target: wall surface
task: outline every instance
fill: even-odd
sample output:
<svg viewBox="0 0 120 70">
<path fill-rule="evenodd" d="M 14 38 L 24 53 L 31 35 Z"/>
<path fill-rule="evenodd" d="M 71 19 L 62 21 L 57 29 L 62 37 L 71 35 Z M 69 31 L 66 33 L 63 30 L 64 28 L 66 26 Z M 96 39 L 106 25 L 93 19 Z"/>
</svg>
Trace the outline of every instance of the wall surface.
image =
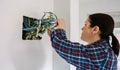
<svg viewBox="0 0 120 70">
<path fill-rule="evenodd" d="M 70 0 L 70 40 L 74 42 L 79 42 L 80 40 L 80 38 L 79 31 L 80 33 L 79 24 L 80 26 L 79 21 L 79 12 L 80 14 L 79 9 L 79 0 Z M 70 70 L 76 70 L 76 67 L 72 65 L 70 65 Z"/>
<path fill-rule="evenodd" d="M 63 18 L 65 21 L 67 26 L 66 31 L 66 33 L 69 40 L 70 34 L 70 0 L 54 0 L 54 11 L 58 17 L 59 18 Z M 53 50 L 53 70 L 70 70 L 70 65 L 63 59 Z"/>
<path fill-rule="evenodd" d="M 30 41 L 26 40 L 22 40 L 22 29 L 23 15 L 24 15 L 37 18 L 40 19 L 42 15 L 43 17 L 43 12 L 48 11 L 53 11 L 53 0 L 0 0 L 0 33 L 1 31 L 0 36 L 0 70 L 52 70 L 52 49 L 50 43 L 49 38 L 46 33 L 45 35 L 44 33 L 43 38 L 42 40 L 36 40 Z"/>
<path fill-rule="evenodd" d="M 119 12 L 120 10 L 120 6 L 119 8 L 120 4 L 120 0 L 89 0 L 91 1 L 86 0 L 82 1 L 84 0 L 80 0 L 79 4 L 80 3 L 79 5 L 80 9 L 79 8 L 80 12 L 80 15 L 79 13 L 80 18 L 80 22 L 83 22 L 79 24 L 82 24 L 80 25 L 84 24 L 84 22 L 86 18 L 89 14 L 95 13 L 99 13 L 112 12 Z M 82 26 L 81 25 L 81 27 L 82 27 Z"/>
</svg>

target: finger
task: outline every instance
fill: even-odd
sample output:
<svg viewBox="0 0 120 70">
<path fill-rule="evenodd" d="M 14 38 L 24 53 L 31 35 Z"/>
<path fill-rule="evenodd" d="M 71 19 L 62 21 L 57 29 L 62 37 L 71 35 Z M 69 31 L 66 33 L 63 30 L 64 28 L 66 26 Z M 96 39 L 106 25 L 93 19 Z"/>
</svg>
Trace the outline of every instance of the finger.
<svg viewBox="0 0 120 70">
<path fill-rule="evenodd" d="M 53 31 L 50 29 L 48 29 L 47 32 L 51 33 Z"/>
<path fill-rule="evenodd" d="M 55 27 L 59 26 L 58 25 L 58 22 L 57 21 Z"/>
<path fill-rule="evenodd" d="M 48 35 L 50 36 L 51 32 L 52 31 L 47 30 Z"/>
<path fill-rule="evenodd" d="M 51 29 L 47 29 L 49 31 L 53 31 Z"/>
</svg>

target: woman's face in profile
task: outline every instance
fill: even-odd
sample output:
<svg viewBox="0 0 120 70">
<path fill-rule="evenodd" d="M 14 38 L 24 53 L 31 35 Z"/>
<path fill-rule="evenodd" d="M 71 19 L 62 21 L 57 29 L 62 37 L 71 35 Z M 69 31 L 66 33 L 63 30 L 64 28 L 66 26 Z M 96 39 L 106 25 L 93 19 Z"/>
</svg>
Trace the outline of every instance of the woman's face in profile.
<svg viewBox="0 0 120 70">
<path fill-rule="evenodd" d="M 89 42 L 89 41 L 93 35 L 92 34 L 92 27 L 90 27 L 91 23 L 90 24 L 90 19 L 88 17 L 85 21 L 85 23 L 83 27 L 82 26 L 82 30 L 81 39 L 84 41 Z"/>
</svg>

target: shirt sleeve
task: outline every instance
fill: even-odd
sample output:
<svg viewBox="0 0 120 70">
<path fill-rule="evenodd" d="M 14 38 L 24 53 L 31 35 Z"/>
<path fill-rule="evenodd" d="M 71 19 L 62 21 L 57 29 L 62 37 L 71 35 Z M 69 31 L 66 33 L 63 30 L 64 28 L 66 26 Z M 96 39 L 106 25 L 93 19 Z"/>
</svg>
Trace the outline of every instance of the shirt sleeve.
<svg viewBox="0 0 120 70">
<path fill-rule="evenodd" d="M 81 44 L 75 42 L 71 42 L 71 41 L 67 39 L 65 32 L 63 29 L 58 29 L 54 30 L 51 34 L 51 38 L 52 46 L 59 55 L 63 58 L 69 63 L 77 67 L 84 66 L 82 67 L 88 66 L 86 67 L 90 67 L 91 63 L 90 65 L 90 60 L 88 54 L 86 52 L 85 46 Z"/>
</svg>

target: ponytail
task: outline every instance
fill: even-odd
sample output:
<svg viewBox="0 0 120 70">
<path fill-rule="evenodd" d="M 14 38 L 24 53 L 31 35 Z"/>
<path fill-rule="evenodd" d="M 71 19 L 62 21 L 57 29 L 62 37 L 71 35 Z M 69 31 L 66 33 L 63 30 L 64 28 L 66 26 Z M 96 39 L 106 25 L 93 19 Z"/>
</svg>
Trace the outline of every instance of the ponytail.
<svg viewBox="0 0 120 70">
<path fill-rule="evenodd" d="M 114 52 L 117 56 L 119 55 L 120 45 L 118 40 L 112 32 L 111 37 L 112 37 L 112 41 L 111 45 L 112 43 L 112 48 Z"/>
</svg>

